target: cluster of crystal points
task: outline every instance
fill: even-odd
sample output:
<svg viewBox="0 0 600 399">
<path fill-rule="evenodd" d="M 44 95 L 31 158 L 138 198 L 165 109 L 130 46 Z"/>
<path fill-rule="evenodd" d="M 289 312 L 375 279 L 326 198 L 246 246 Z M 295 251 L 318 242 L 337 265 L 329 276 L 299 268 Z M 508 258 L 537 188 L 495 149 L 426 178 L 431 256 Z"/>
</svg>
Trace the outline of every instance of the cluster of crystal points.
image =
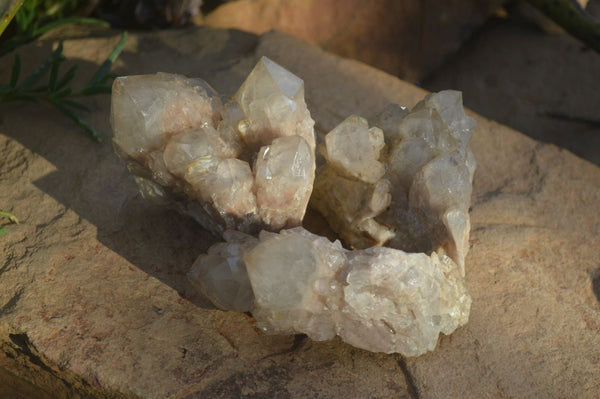
<svg viewBox="0 0 600 399">
<path fill-rule="evenodd" d="M 397 352 L 407 356 L 415 356 L 434 349 L 440 332 L 448 334 L 467 322 L 471 301 L 459 268 L 448 256 L 434 252 L 429 256 L 423 253 L 410 253 L 386 247 L 373 247 L 361 250 L 345 250 L 339 241 L 331 242 L 327 238 L 310 233 L 301 226 L 276 233 L 262 231 L 258 238 L 238 232 L 226 232 L 226 243 L 217 243 L 197 259 L 189 275 L 192 282 L 220 308 L 252 312 L 260 329 L 269 334 L 285 334 L 304 333 L 315 340 L 328 340 L 337 335 L 351 345 L 372 351 L 390 353 Z"/>
<path fill-rule="evenodd" d="M 430 253 L 441 248 L 459 265 L 464 276 L 464 265 L 470 228 L 468 210 L 470 203 L 475 160 L 468 144 L 473 134 L 474 120 L 466 115 L 463 108 L 461 92 L 444 91 L 429 95 L 409 112 L 396 104 L 391 104 L 375 118 L 374 126 L 369 128 L 368 120 L 354 115 L 349 117 L 327 134 L 319 149 L 327 161 L 318 169 L 310 204 L 322 214 L 347 245 L 358 249 L 384 245 L 410 252 Z"/>
<path fill-rule="evenodd" d="M 300 225 L 312 190 L 315 167 L 315 138 L 312 121 L 305 102 L 303 81 L 264 56 L 234 96 L 224 104 L 213 89 L 201 79 L 190 79 L 177 75 L 161 73 L 117 78 L 113 85 L 111 120 L 114 133 L 113 142 L 119 155 L 125 159 L 144 197 L 161 204 L 168 204 L 193 217 L 213 233 L 222 234 L 227 228 L 256 233 L 261 229 L 276 230 Z"/>
<path fill-rule="evenodd" d="M 348 343 L 366 350 L 415 356 L 434 349 L 440 333 L 449 334 L 468 321 L 471 300 L 464 285 L 464 266 L 470 226 L 468 212 L 475 161 L 469 145 L 475 122 L 464 113 L 460 92 L 446 91 L 430 95 L 411 110 L 392 103 L 371 122 L 353 114 L 325 136 L 317 148 L 324 157 L 315 174 L 315 137 L 311 118 L 304 100 L 303 81 L 263 56 L 236 94 L 224 103 L 203 80 L 163 74 L 118 78 L 114 83 L 111 114 L 115 148 L 126 161 L 145 197 L 177 208 L 225 239 L 198 257 L 188 276 L 193 284 L 220 309 L 252 312 L 260 329 L 271 334 L 304 333 L 316 340 L 326 340 L 338 335 Z M 310 205 L 322 214 L 347 247 L 300 227 L 310 197 Z"/>
</svg>

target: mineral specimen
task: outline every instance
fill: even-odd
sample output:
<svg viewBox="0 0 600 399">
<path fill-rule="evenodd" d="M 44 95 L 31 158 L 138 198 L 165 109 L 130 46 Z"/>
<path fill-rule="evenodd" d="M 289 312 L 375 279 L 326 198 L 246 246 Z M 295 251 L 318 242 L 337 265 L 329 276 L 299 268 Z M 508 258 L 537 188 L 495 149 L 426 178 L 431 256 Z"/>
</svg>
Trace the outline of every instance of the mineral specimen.
<svg viewBox="0 0 600 399">
<path fill-rule="evenodd" d="M 126 77 L 115 79 L 111 115 L 115 148 L 127 163 L 145 197 L 192 215 L 208 229 L 222 236 L 226 242 L 216 244 L 197 259 L 188 275 L 193 285 L 220 309 L 252 312 L 260 329 L 270 334 L 304 333 L 318 341 L 340 336 L 344 341 L 367 350 L 416 356 L 434 348 L 440 333 L 449 334 L 468 321 L 471 300 L 464 285 L 464 259 L 468 250 L 470 197 L 475 161 L 469 145 L 475 122 L 463 113 L 461 93 L 448 90 L 428 96 L 411 110 L 392 103 L 371 122 L 353 114 L 327 134 L 318 147 L 323 161 L 315 173 L 315 137 L 311 118 L 304 100 L 303 81 L 264 56 L 233 97 L 224 103 L 205 81 L 166 74 Z M 311 233 L 301 225 L 310 196 L 310 204 L 320 212 L 345 245 Z"/>
<path fill-rule="evenodd" d="M 310 204 L 324 215 L 331 226 L 349 247 L 360 248 L 385 245 L 407 251 L 429 253 L 442 250 L 459 265 L 464 275 L 464 259 L 468 246 L 468 236 L 470 228 L 468 211 L 470 200 L 475 161 L 468 144 L 473 133 L 474 120 L 464 114 L 460 91 L 442 91 L 428 96 L 410 112 L 393 103 L 377 117 L 371 129 L 366 119 L 352 115 L 326 135 L 324 142 L 318 146 L 327 162 L 318 169 Z"/>
<path fill-rule="evenodd" d="M 218 243 L 198 259 L 190 275 L 192 281 L 212 287 L 202 287 L 218 306 L 229 309 L 251 310 L 257 321 L 257 326 L 268 334 L 285 334 L 304 333 L 315 340 L 328 340 L 338 335 L 346 342 L 354 346 L 372 351 L 389 353 L 398 352 L 408 356 L 415 356 L 434 349 L 440 332 L 448 334 L 467 321 L 471 302 L 459 268 L 448 256 L 434 253 L 430 256 L 421 253 L 411 254 L 391 248 L 379 247 L 351 251 L 343 248 L 339 241 L 332 242 L 299 227 L 279 233 L 261 233 L 260 240 L 248 235 L 229 236 L 228 243 Z M 249 299 L 253 291 L 255 299 L 240 308 L 240 298 Z M 248 277 L 244 278 L 240 272 L 247 269 Z"/>
<path fill-rule="evenodd" d="M 303 81 L 264 56 L 233 97 L 224 104 L 213 89 L 201 79 L 189 79 L 178 75 L 164 74 L 118 77 L 113 84 L 111 120 L 114 133 L 113 142 L 120 156 L 126 160 L 143 196 L 159 203 L 171 205 L 199 221 L 204 227 L 217 234 L 222 234 L 227 228 L 256 233 L 261 229 L 273 230 L 300 225 L 312 190 L 315 167 L 315 139 L 312 121 L 305 102 Z"/>
<path fill-rule="evenodd" d="M 471 300 L 464 285 L 464 258 L 468 249 L 470 195 L 475 162 L 468 145 L 473 131 L 473 120 L 464 114 L 460 92 L 447 91 L 429 95 L 411 111 L 392 103 L 375 119 L 374 126 L 360 116 L 350 116 L 325 136 L 319 148 L 326 162 L 318 168 L 311 204 L 322 213 L 330 225 L 353 250 L 344 249 L 339 241 L 332 242 L 300 227 L 275 234 L 262 232 L 258 240 L 252 236 L 228 233 L 227 242 L 217 244 L 197 260 L 189 277 L 219 308 L 251 310 L 260 329 L 271 334 L 305 333 L 314 340 L 327 340 L 337 335 L 352 345 L 373 351 L 415 356 L 434 349 L 440 333 L 449 334 L 468 321 Z M 247 280 L 235 274 L 247 270 Z M 240 296 L 250 300 L 241 307 Z M 226 290 L 218 289 L 217 285 L 232 287 Z M 385 244 L 396 248 L 380 247 Z"/>
</svg>

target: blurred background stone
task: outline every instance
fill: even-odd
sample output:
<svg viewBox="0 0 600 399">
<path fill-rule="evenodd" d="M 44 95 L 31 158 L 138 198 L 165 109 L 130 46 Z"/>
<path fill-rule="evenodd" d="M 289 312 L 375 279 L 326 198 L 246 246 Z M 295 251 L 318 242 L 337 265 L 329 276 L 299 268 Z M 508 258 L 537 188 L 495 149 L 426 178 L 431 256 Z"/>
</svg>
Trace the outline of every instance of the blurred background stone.
<svg viewBox="0 0 600 399">
<path fill-rule="evenodd" d="M 453 0 L 441 2 L 433 0 L 389 0 L 375 1 L 353 0 L 240 0 L 228 2 L 205 15 L 204 22 L 207 26 L 223 28 L 235 28 L 259 34 L 275 29 L 307 41 L 335 54 L 361 61 L 411 81 L 419 80 L 441 64 L 447 54 L 456 51 L 464 40 L 502 4 L 504 0 Z"/>
</svg>

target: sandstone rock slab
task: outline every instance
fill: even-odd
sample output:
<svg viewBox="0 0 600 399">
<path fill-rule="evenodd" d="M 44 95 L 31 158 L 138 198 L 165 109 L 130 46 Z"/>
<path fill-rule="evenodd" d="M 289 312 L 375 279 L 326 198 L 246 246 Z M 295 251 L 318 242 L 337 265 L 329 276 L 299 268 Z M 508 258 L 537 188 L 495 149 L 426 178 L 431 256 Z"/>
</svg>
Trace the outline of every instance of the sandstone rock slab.
<svg viewBox="0 0 600 399">
<path fill-rule="evenodd" d="M 189 286 L 184 276 L 197 254 L 205 251 L 216 240 L 192 221 L 143 202 L 133 182 L 109 145 L 96 146 L 56 112 L 28 104 L 3 105 L 0 132 L 0 205 L 16 214 L 23 223 L 10 227 L 0 240 L 0 341 L 8 343 L 8 334 L 24 334 L 42 363 L 51 363 L 77 375 L 98 389 L 143 397 L 336 397 L 352 392 L 355 397 L 407 397 L 436 398 L 489 397 L 596 397 L 600 392 L 600 305 L 596 296 L 600 272 L 597 253 L 600 236 L 600 169 L 563 150 L 536 142 L 505 127 L 475 115 L 478 128 L 471 144 L 479 165 L 474 177 L 471 246 L 466 262 L 467 286 L 473 298 L 470 322 L 450 336 L 441 339 L 435 352 L 415 359 L 364 352 L 337 341 L 319 344 L 300 337 L 264 336 L 255 330 L 252 319 L 243 314 L 215 310 Z M 115 68 L 122 74 L 169 72 L 206 78 L 218 91 L 234 93 L 261 55 L 266 55 L 304 79 L 307 102 L 318 131 L 324 134 L 352 113 L 372 117 L 390 101 L 412 106 L 423 97 L 424 91 L 365 65 L 333 56 L 276 32 L 259 37 L 234 31 L 195 29 L 132 35 Z M 82 73 L 91 72 L 119 38 L 105 34 L 94 39 L 72 35 L 65 42 L 65 54 L 83 62 Z M 109 97 L 89 99 L 91 122 L 109 139 Z M 21 56 L 35 64 L 55 42 L 50 38 L 31 44 Z M 11 63 L 1 60 L 0 75 L 5 81 Z M 15 369 L 15 362 L 1 351 L 4 367 Z M 24 364 L 32 360 L 21 347 Z"/>
</svg>

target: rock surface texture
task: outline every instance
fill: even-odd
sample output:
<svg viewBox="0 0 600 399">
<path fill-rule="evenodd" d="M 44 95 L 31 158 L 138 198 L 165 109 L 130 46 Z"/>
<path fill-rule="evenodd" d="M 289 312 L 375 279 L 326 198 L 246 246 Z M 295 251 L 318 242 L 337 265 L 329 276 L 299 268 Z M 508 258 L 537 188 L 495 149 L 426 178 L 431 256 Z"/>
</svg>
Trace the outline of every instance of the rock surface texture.
<svg viewBox="0 0 600 399">
<path fill-rule="evenodd" d="M 132 178 L 109 145 L 96 146 L 59 114 L 32 104 L 3 105 L 0 134 L 0 205 L 18 216 L 22 224 L 9 226 L 0 240 L 0 350 L 1 379 L 16 382 L 15 374 L 40 390 L 62 396 L 170 398 L 221 397 L 341 397 L 350 392 L 357 398 L 388 397 L 451 398 L 478 397 L 503 398 L 573 397 L 594 398 L 600 394 L 600 323 L 598 245 L 600 238 L 600 169 L 560 148 L 539 143 L 512 130 L 473 114 L 478 128 L 470 144 L 478 159 L 473 181 L 470 249 L 466 259 L 466 283 L 473 300 L 468 324 L 441 338 L 435 351 L 416 358 L 370 353 L 338 341 L 317 342 L 298 336 L 267 336 L 256 330 L 253 319 L 242 313 L 216 310 L 194 292 L 185 275 L 193 261 L 216 241 L 193 221 L 141 199 Z M 372 119 L 390 102 L 412 107 L 426 95 L 422 90 L 362 64 L 332 56 L 276 32 L 259 37 L 239 32 L 198 29 L 132 35 L 115 66 L 120 75 L 154 74 L 157 70 L 189 76 L 203 76 L 218 92 L 234 94 L 263 54 L 304 79 L 307 103 L 318 132 L 325 135 L 352 113 Z M 119 39 L 105 33 L 96 38 L 82 38 L 70 33 L 64 43 L 66 56 L 82 62 L 81 76 L 89 77 Z M 109 98 L 89 98 L 89 121 L 110 140 Z M 44 38 L 21 51 L 23 68 L 33 68 L 45 59 L 56 39 Z M 8 81 L 11 60 L 0 63 L 1 81 Z"/>
</svg>

